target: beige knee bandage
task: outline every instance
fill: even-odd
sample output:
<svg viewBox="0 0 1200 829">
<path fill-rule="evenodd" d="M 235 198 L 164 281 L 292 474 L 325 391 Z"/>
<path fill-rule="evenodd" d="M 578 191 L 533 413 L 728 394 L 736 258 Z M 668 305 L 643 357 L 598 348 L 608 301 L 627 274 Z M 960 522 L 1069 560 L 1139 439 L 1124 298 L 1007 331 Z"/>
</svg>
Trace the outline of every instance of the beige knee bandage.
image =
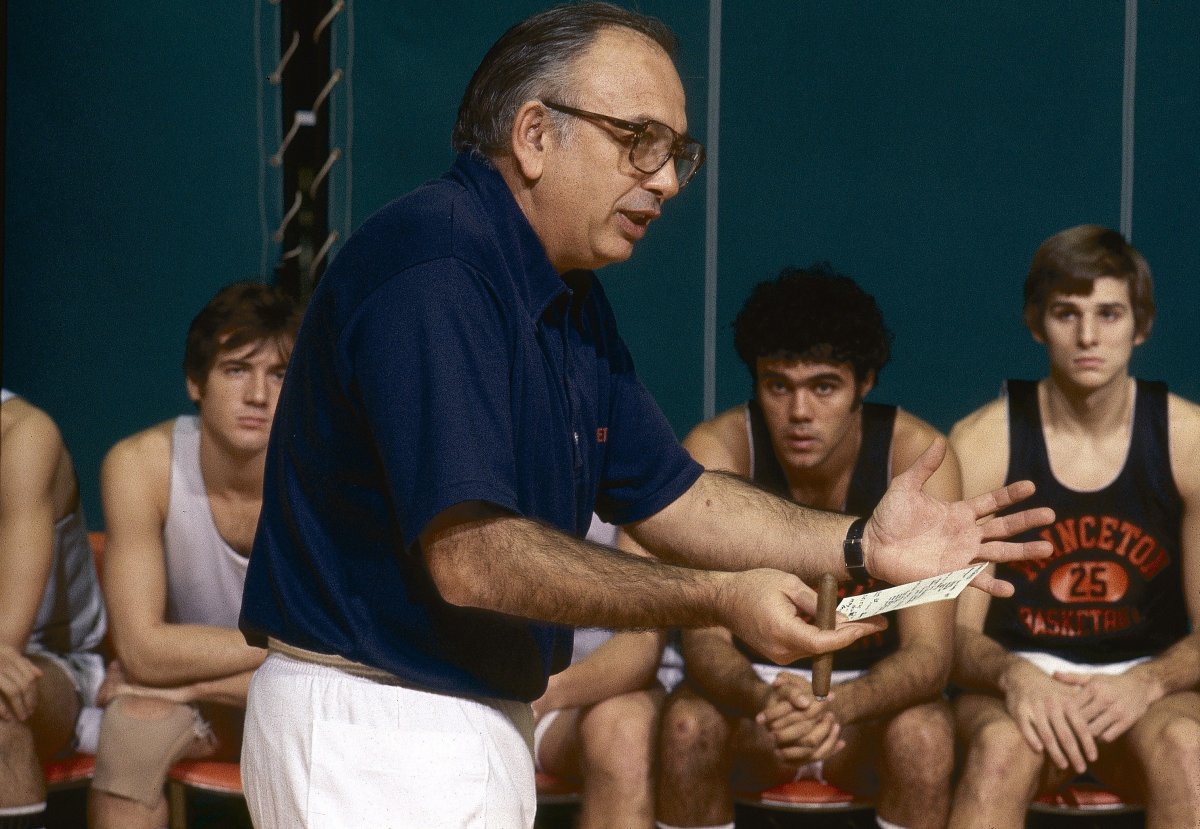
<svg viewBox="0 0 1200 829">
<path fill-rule="evenodd" d="M 181 704 L 172 706 L 164 716 L 151 719 L 130 716 L 124 709 L 124 697 L 119 697 L 106 707 L 101 725 L 96 768 L 92 786 L 99 790 L 153 807 L 160 800 L 167 772 L 172 764 L 184 756 L 196 741 L 212 740 L 211 732 L 198 712 L 190 706 Z"/>
</svg>

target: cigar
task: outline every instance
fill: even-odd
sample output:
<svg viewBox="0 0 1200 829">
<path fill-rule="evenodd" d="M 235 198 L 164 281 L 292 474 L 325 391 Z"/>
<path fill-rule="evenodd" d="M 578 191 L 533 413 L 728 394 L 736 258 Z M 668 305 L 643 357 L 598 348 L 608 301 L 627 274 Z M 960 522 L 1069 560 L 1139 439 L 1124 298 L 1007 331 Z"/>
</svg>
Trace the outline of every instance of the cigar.
<svg viewBox="0 0 1200 829">
<path fill-rule="evenodd" d="M 831 573 L 824 573 L 818 583 L 818 593 L 816 623 L 820 630 L 833 630 L 835 626 L 835 619 L 837 596 L 837 581 Z M 831 679 L 833 656 L 831 652 L 818 655 L 812 661 L 812 690 L 816 700 L 824 700 L 829 694 Z"/>
</svg>

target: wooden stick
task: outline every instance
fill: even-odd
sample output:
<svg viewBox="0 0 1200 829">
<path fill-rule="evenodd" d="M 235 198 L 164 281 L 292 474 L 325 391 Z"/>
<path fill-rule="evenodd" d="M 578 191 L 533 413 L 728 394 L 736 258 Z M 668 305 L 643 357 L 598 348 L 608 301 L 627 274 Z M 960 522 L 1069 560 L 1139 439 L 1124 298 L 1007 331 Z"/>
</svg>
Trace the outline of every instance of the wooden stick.
<svg viewBox="0 0 1200 829">
<path fill-rule="evenodd" d="M 837 599 L 837 581 L 831 573 L 824 573 L 818 583 L 818 595 L 816 619 L 817 626 L 822 630 L 833 630 L 835 626 L 835 618 Z M 831 652 L 817 655 L 812 661 L 812 691 L 817 700 L 824 700 L 829 694 L 832 670 L 833 656 Z"/>
</svg>

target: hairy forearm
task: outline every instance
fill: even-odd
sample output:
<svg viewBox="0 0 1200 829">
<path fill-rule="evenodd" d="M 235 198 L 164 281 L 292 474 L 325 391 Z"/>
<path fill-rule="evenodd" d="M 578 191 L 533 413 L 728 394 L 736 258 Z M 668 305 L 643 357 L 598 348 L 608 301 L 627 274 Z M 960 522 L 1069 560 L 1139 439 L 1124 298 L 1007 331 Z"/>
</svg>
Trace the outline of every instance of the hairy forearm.
<svg viewBox="0 0 1200 829">
<path fill-rule="evenodd" d="M 454 523 L 421 539 L 424 555 L 434 581 L 446 602 L 569 625 L 643 629 L 676 626 L 706 626 L 720 622 L 717 611 L 722 582 L 728 576 L 668 565 L 581 540 L 527 519 L 505 515 L 481 517 Z"/>
<path fill-rule="evenodd" d="M 831 704 L 841 723 L 852 723 L 885 716 L 937 697 L 944 688 L 949 672 L 949 653 L 939 653 L 935 647 L 919 644 L 906 646 L 882 659 L 861 677 L 837 686 Z"/>
<path fill-rule="evenodd" d="M 248 646 L 238 630 L 199 625 L 162 623 L 134 636 L 122 637 L 119 631 L 114 631 L 118 656 L 131 680 L 136 683 L 156 687 L 167 687 L 193 684 L 202 681 L 223 678 L 255 670 L 265 657 L 265 650 Z"/>
<path fill-rule="evenodd" d="M 753 718 L 760 710 L 770 692 L 770 685 L 758 677 L 750 660 L 727 638 L 713 630 L 684 631 L 682 646 L 685 668 L 689 680 L 709 701 L 727 713 Z"/>
<path fill-rule="evenodd" d="M 959 625 L 955 633 L 955 653 L 951 674 L 952 681 L 960 687 L 997 693 L 1003 693 L 1001 682 L 1006 671 L 1019 659 L 989 637 L 977 630 Z"/>
<path fill-rule="evenodd" d="M 1196 630 L 1153 659 L 1131 669 L 1131 674 L 1142 677 L 1158 692 L 1157 697 L 1184 691 L 1200 689 L 1200 630 Z"/>
<path fill-rule="evenodd" d="M 739 477 L 722 472 L 706 471 L 684 495 L 655 515 L 625 528 L 640 544 L 665 559 L 707 569 L 736 570 L 764 567 L 790 572 L 809 582 L 826 572 L 832 572 L 840 581 L 848 578 L 840 547 L 851 517 L 810 509 L 769 494 Z"/>
</svg>

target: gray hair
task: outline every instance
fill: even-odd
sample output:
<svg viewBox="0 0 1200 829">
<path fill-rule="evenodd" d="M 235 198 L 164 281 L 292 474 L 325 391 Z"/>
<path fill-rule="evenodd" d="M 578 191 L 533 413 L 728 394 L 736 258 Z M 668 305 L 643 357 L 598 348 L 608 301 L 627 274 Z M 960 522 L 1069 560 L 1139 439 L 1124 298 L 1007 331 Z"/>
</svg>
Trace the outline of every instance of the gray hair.
<svg viewBox="0 0 1200 829">
<path fill-rule="evenodd" d="M 511 129 L 518 110 L 526 101 L 552 98 L 571 105 L 571 71 L 574 61 L 588 49 L 602 29 L 620 27 L 642 34 L 657 44 L 670 56 L 674 56 L 676 44 L 674 35 L 666 25 L 657 19 L 607 3 L 562 4 L 526 19 L 506 31 L 486 54 L 469 82 L 461 102 L 452 135 L 452 145 L 456 151 L 473 151 L 490 159 L 511 152 Z M 553 112 L 554 122 L 561 128 L 566 116 Z"/>
</svg>

